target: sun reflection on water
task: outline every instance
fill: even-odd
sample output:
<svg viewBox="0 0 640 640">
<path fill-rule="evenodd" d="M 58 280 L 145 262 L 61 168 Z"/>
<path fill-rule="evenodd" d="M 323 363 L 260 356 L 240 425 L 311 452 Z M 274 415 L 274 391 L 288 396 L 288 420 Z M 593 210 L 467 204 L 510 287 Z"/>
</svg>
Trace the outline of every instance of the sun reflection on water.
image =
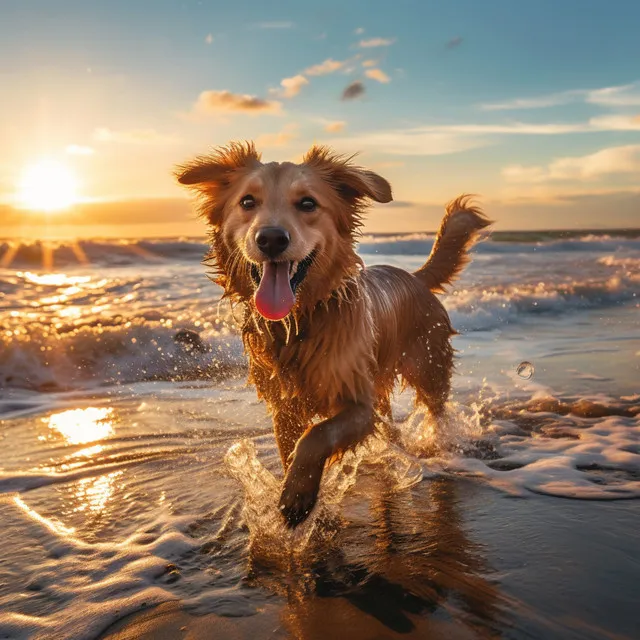
<svg viewBox="0 0 640 640">
<path fill-rule="evenodd" d="M 17 272 L 17 275 L 23 277 L 28 281 L 34 284 L 60 287 L 65 285 L 70 286 L 84 284 L 91 280 L 91 276 L 69 276 L 63 273 L 57 273 L 37 274 L 30 272 Z"/>
<path fill-rule="evenodd" d="M 103 511 L 109 499 L 113 494 L 116 487 L 117 478 L 123 474 L 122 470 L 113 472 L 96 478 L 86 478 L 79 480 L 75 488 L 75 497 L 79 503 L 74 511 L 88 511 L 98 513 Z"/>
<path fill-rule="evenodd" d="M 42 420 L 48 422 L 49 428 L 61 434 L 69 444 L 83 444 L 97 441 L 109 437 L 115 433 L 112 408 L 86 407 L 88 408 L 73 409 L 53 414 Z"/>
</svg>

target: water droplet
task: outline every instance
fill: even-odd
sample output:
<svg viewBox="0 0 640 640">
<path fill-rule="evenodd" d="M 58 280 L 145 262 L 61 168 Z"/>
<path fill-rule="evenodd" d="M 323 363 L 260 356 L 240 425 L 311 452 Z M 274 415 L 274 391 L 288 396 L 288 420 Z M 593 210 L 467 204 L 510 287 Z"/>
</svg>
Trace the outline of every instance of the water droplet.
<svg viewBox="0 0 640 640">
<path fill-rule="evenodd" d="M 518 366 L 516 370 L 517 375 L 522 378 L 527 380 L 532 378 L 534 373 L 534 367 L 532 363 L 527 361 L 522 361 Z"/>
</svg>

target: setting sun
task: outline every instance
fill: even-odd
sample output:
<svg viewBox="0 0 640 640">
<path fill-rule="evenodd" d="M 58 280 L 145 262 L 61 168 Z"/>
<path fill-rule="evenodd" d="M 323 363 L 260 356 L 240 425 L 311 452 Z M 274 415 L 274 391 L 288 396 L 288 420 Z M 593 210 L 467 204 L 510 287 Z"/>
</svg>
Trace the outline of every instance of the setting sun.
<svg viewBox="0 0 640 640">
<path fill-rule="evenodd" d="M 77 202 L 77 181 L 72 171 L 65 165 L 54 160 L 43 160 L 26 168 L 19 183 L 17 197 L 21 207 L 38 211 L 57 211 L 65 209 Z"/>
</svg>

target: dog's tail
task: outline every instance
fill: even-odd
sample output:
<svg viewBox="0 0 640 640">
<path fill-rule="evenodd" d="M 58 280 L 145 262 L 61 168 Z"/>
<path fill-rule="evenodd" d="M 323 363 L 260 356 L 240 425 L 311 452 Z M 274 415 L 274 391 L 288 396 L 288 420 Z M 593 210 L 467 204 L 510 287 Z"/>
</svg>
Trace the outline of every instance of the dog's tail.
<svg viewBox="0 0 640 640">
<path fill-rule="evenodd" d="M 478 206 L 474 206 L 469 195 L 463 195 L 450 202 L 446 207 L 446 212 L 435 240 L 430 256 L 424 265 L 413 274 L 432 291 L 438 293 L 444 292 L 445 286 L 452 283 L 470 259 L 468 251 L 476 240 L 480 231 L 493 223 L 484 214 Z"/>
</svg>

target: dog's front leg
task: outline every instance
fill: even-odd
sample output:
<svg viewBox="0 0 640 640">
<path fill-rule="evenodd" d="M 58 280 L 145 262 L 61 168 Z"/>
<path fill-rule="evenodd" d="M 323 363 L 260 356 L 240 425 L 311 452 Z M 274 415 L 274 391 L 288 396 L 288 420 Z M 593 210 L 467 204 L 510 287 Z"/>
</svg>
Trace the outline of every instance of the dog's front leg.
<svg viewBox="0 0 640 640">
<path fill-rule="evenodd" d="M 348 405 L 336 415 L 308 429 L 298 442 L 292 454 L 293 458 L 286 474 L 279 506 L 289 526 L 293 528 L 305 520 L 315 504 L 325 463 L 329 459 L 354 447 L 374 431 L 375 415 L 372 403 L 354 403 Z"/>
</svg>

